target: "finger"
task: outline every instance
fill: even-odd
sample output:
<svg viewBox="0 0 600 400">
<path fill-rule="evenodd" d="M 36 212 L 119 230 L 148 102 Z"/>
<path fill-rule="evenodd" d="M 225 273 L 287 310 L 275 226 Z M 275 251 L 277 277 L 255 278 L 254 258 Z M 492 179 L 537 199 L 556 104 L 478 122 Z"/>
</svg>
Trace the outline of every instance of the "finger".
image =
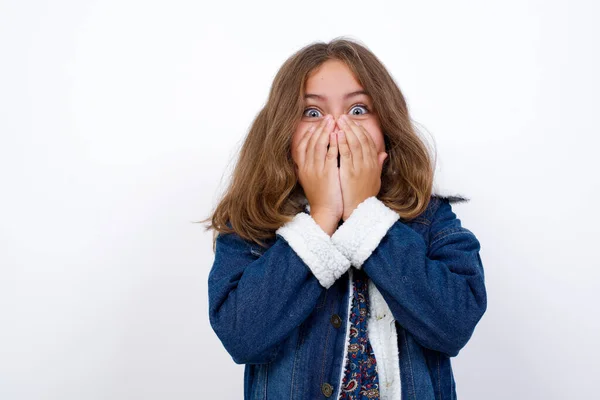
<svg viewBox="0 0 600 400">
<path fill-rule="evenodd" d="M 347 141 L 346 136 L 342 130 L 337 132 L 337 137 L 338 149 L 340 156 L 340 166 L 347 163 L 352 163 L 352 154 Z"/>
<path fill-rule="evenodd" d="M 357 125 L 359 129 L 359 131 L 363 133 L 372 153 L 376 154 L 377 152 L 377 147 L 372 137 L 363 125 L 356 121 L 352 122 Z"/>
<path fill-rule="evenodd" d="M 357 129 L 354 132 L 358 132 L 358 136 L 363 139 L 360 141 L 363 145 L 363 153 L 366 160 L 369 160 L 375 165 L 378 159 L 378 153 L 377 148 L 373 139 L 369 133 L 363 125 L 356 121 L 352 121 L 348 123 L 351 125 L 355 125 Z"/>
<path fill-rule="evenodd" d="M 315 145 L 314 153 L 314 161 L 318 167 L 322 170 L 324 166 L 327 153 L 327 146 L 330 140 L 329 137 L 332 131 L 333 123 L 334 122 L 331 116 L 328 121 L 319 136 Z"/>
<path fill-rule="evenodd" d="M 326 123 L 326 119 L 323 119 L 319 124 L 309 139 L 307 144 L 306 157 L 306 163 L 310 165 L 314 165 L 314 152 L 315 144 L 318 139 L 319 135 L 321 134 Z"/>
<path fill-rule="evenodd" d="M 297 145 L 295 150 L 296 156 L 300 165 L 304 165 L 306 161 L 306 152 L 308 141 L 316 129 L 315 125 L 311 125 L 308 129 L 304 134 L 301 139 Z"/>
<path fill-rule="evenodd" d="M 334 131 L 329 134 L 329 148 L 327 152 L 325 163 L 327 167 L 333 167 L 337 168 L 338 145 L 337 142 L 337 135 Z"/>
<path fill-rule="evenodd" d="M 341 116 L 339 119 L 340 126 L 344 132 L 350 151 L 352 155 L 352 161 L 354 168 L 358 168 L 363 162 L 363 154 L 362 145 L 359 139 L 353 129 L 344 117 L 346 116 Z"/>
</svg>

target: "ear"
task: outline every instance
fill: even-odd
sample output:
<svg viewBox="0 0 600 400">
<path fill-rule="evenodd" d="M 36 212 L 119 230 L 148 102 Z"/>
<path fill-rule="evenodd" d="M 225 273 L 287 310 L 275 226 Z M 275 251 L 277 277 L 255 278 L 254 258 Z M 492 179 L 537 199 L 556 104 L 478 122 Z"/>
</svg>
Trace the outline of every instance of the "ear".
<svg viewBox="0 0 600 400">
<path fill-rule="evenodd" d="M 378 159 L 380 168 L 382 168 L 383 164 L 385 160 L 388 156 L 389 155 L 385 152 L 382 152 L 378 154 Z"/>
</svg>

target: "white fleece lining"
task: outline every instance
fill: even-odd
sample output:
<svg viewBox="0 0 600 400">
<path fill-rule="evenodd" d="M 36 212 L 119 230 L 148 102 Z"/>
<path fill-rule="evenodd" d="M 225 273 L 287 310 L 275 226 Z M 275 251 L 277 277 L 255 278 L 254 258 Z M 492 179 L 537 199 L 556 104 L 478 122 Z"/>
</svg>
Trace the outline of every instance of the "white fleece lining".
<svg viewBox="0 0 600 400">
<path fill-rule="evenodd" d="M 291 220 L 276 230 L 276 233 L 281 235 L 298 255 L 306 264 L 322 286 L 328 289 L 336 280 L 346 272 L 350 266 L 350 262 L 333 244 L 330 237 L 316 222 L 311 216 L 301 211 Z"/>
<path fill-rule="evenodd" d="M 401 381 L 399 361 L 399 351 L 397 343 L 397 334 L 394 317 L 385 300 L 371 279 L 368 279 L 369 301 L 369 315 L 367 325 L 368 336 L 375 355 L 379 381 L 379 392 L 381 400 L 396 400 L 401 399 Z"/>
<path fill-rule="evenodd" d="M 346 364 L 348 361 L 348 347 L 350 343 L 350 331 L 351 323 L 350 318 L 352 310 L 352 302 L 354 290 L 353 283 L 353 269 L 349 267 L 348 272 L 348 282 L 349 288 L 348 293 L 349 293 L 347 309 L 346 328 L 343 353 L 344 355 L 340 373 L 338 388 L 335 400 L 339 399 L 341 393 L 343 381 L 344 373 L 345 375 Z"/>
<path fill-rule="evenodd" d="M 433 187 L 432 188 L 432 195 L 434 195 L 440 197 L 463 197 L 465 196 L 461 194 L 455 190 L 448 188 L 444 187 L 440 189 L 437 187 L 437 183 L 434 183 Z"/>
<path fill-rule="evenodd" d="M 401 381 L 397 335 L 394 317 L 388 305 L 372 280 L 368 278 L 369 304 L 369 315 L 367 321 L 367 332 L 377 363 L 377 371 L 379 382 L 379 392 L 381 400 L 396 400 L 401 398 Z M 400 218 L 398 214 L 374 196 L 360 203 L 350 216 L 336 231 L 331 238 L 333 245 L 351 262 L 352 266 L 360 269 L 365 260 L 372 254 L 393 224 Z M 345 337 L 344 356 L 336 399 L 338 399 L 342 390 L 342 382 L 348 358 L 350 318 L 353 294 L 352 268 L 349 268 L 349 294 L 346 333 Z M 305 208 L 310 211 L 308 204 Z"/>
<path fill-rule="evenodd" d="M 365 260 L 372 254 L 393 224 L 400 218 L 398 214 L 374 196 L 373 196 L 360 203 L 350 216 L 337 230 L 331 237 L 333 243 L 343 255 L 351 261 L 352 266 L 360 269 Z M 367 333 L 375 354 L 379 384 L 379 391 L 381 400 L 401 399 L 401 381 L 399 359 L 399 351 L 397 341 L 397 333 L 393 315 L 387 303 L 371 279 L 368 279 L 369 301 L 369 316 L 367 322 Z"/>
<path fill-rule="evenodd" d="M 397 332 L 393 315 L 387 303 L 371 279 L 368 279 L 369 301 L 369 314 L 367 325 L 367 333 L 376 357 L 379 382 L 380 400 L 394 400 L 401 399 L 401 378 L 397 337 Z M 352 266 L 360 269 L 365 260 L 370 256 L 392 225 L 399 219 L 399 215 L 375 197 L 370 197 L 358 206 L 351 215 L 337 230 L 331 237 L 333 245 L 351 262 Z M 349 268 L 349 293 L 344 350 L 344 359 L 341 369 L 338 390 L 335 399 L 339 399 L 342 388 L 342 382 L 348 358 L 348 346 L 350 342 L 349 330 L 351 325 L 350 318 L 353 294 L 352 268 Z M 442 191 L 434 189 L 434 194 L 440 196 L 454 195 L 449 191 Z M 310 205 L 306 204 L 304 209 L 310 212 Z"/>
<path fill-rule="evenodd" d="M 369 316 L 367 322 L 367 334 L 374 351 L 377 364 L 377 370 L 379 382 L 380 400 L 396 400 L 401 398 L 401 379 L 399 361 L 399 352 L 397 342 L 397 334 L 394 317 L 385 300 L 373 282 L 368 278 L 369 302 Z M 344 375 L 349 356 L 348 349 L 350 342 L 350 329 L 351 325 L 350 318 L 352 310 L 352 302 L 354 290 L 353 283 L 353 269 L 349 268 L 349 291 L 344 348 L 344 355 L 340 375 L 337 393 L 335 399 L 339 399 L 342 389 Z"/>
<path fill-rule="evenodd" d="M 360 203 L 348 218 L 336 231 L 331 237 L 331 239 L 336 248 L 348 259 L 354 267 L 360 269 L 365 260 L 369 257 L 379 244 L 381 240 L 394 223 L 400 218 L 399 214 L 387 206 L 373 195 Z"/>
</svg>

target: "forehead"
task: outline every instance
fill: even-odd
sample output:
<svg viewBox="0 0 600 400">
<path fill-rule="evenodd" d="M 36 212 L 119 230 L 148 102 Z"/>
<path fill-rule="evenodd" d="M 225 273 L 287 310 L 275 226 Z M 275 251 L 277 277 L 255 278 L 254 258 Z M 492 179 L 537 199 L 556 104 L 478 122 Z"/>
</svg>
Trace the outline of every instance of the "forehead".
<svg viewBox="0 0 600 400">
<path fill-rule="evenodd" d="M 305 93 L 312 93 L 323 94 L 328 97 L 333 96 L 342 97 L 344 94 L 355 91 L 362 90 L 363 88 L 358 81 L 352 72 L 344 62 L 337 60 L 328 60 L 316 69 L 308 76 L 305 87 Z"/>
</svg>

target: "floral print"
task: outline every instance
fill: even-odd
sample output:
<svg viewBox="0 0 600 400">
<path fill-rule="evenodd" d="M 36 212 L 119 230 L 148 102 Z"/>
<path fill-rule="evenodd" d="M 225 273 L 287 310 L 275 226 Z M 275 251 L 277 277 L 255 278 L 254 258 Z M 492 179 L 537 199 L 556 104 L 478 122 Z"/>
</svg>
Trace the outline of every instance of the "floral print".
<svg viewBox="0 0 600 400">
<path fill-rule="evenodd" d="M 365 400 L 380 399 L 376 359 L 367 334 L 367 320 L 369 313 L 368 286 L 368 277 L 365 272 L 360 269 L 353 269 L 353 284 L 354 288 L 351 311 L 349 318 L 350 325 L 350 342 L 347 349 L 348 355 L 339 400 Z"/>
</svg>

